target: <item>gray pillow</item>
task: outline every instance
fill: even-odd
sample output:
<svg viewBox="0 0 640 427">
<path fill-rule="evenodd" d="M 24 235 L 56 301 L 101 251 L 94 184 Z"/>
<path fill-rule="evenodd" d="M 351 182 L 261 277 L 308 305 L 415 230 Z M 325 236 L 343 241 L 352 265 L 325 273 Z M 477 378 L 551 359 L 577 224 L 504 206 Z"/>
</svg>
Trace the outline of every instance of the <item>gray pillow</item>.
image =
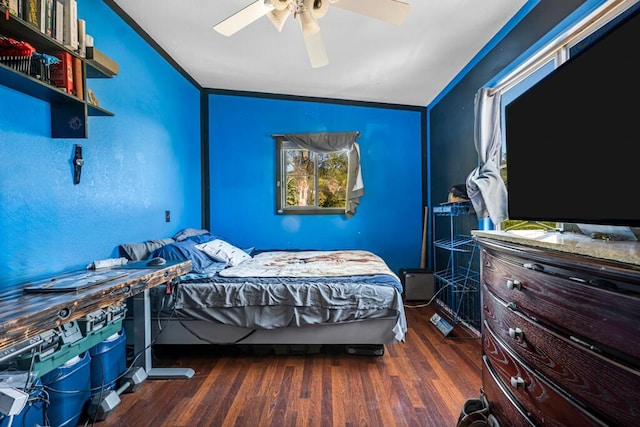
<svg viewBox="0 0 640 427">
<path fill-rule="evenodd" d="M 165 238 L 163 239 L 155 239 L 144 242 L 123 244 L 119 246 L 119 252 L 120 256 L 124 257 L 131 261 L 135 261 L 144 260 L 148 258 L 154 250 L 171 243 L 175 243 L 175 240 L 171 238 Z"/>
<path fill-rule="evenodd" d="M 187 228 L 185 228 L 174 235 L 173 238 L 176 242 L 179 242 L 185 240 L 190 237 L 199 235 L 209 233 L 209 231 L 205 229 Z"/>
</svg>

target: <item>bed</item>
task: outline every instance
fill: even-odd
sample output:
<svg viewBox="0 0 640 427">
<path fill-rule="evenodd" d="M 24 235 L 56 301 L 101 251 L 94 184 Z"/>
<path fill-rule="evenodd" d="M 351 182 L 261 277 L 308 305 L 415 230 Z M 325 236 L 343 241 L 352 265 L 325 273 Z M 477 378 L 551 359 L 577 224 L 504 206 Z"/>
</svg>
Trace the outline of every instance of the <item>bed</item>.
<svg viewBox="0 0 640 427">
<path fill-rule="evenodd" d="M 384 353 L 384 345 L 403 342 L 407 327 L 402 298 L 402 286 L 398 277 L 378 255 L 362 250 L 272 250 L 256 251 L 251 248 L 239 248 L 203 230 L 190 229 L 169 239 L 162 239 L 120 246 L 121 255 L 132 261 L 160 257 L 170 260 L 190 259 L 194 269 L 176 281 L 169 291 L 162 287 L 153 289 L 150 293 L 153 317 L 152 336 L 156 344 L 212 344 L 267 345 L 281 351 L 313 351 L 324 345 L 344 345 L 349 353 L 380 355 Z"/>
</svg>

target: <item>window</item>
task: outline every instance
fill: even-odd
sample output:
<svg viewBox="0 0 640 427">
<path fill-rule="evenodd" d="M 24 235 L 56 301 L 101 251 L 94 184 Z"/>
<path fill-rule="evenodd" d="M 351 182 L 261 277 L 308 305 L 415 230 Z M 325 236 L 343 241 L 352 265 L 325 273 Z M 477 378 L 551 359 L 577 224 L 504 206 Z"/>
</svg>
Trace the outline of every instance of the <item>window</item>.
<svg viewBox="0 0 640 427">
<path fill-rule="evenodd" d="M 360 134 L 356 132 L 344 132 L 340 133 L 323 133 L 274 135 L 277 144 L 276 183 L 276 214 L 344 214 L 348 217 L 353 216 L 364 192 L 360 167 L 359 148 L 355 140 Z"/>
<path fill-rule="evenodd" d="M 344 150 L 330 153 L 318 153 L 302 148 L 289 141 L 278 141 L 279 162 L 277 187 L 278 199 L 277 213 L 291 213 L 302 214 L 306 213 L 323 214 L 344 214 L 347 204 L 348 152 Z"/>
</svg>

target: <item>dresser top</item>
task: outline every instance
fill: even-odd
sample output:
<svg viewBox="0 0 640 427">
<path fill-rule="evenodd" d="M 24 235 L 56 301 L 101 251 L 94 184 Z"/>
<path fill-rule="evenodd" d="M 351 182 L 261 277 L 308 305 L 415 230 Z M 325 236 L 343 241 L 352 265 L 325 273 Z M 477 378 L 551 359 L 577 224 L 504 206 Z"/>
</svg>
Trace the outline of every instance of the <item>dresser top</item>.
<svg viewBox="0 0 640 427">
<path fill-rule="evenodd" d="M 485 238 L 520 244 L 531 247 L 548 249 L 602 259 L 615 261 L 633 265 L 640 266 L 640 241 L 622 241 L 593 239 L 589 236 L 576 233 L 539 230 L 486 231 L 482 230 L 472 230 L 472 235 L 476 237 Z"/>
</svg>

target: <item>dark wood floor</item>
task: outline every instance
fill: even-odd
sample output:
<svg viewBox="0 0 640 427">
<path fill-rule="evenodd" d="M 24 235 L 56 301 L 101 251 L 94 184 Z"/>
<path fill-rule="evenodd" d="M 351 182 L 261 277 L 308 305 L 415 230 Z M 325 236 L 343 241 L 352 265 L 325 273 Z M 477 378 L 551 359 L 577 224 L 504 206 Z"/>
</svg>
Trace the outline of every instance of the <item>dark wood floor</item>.
<svg viewBox="0 0 640 427">
<path fill-rule="evenodd" d="M 429 321 L 433 307 L 406 308 L 409 329 L 404 343 L 386 346 L 384 356 L 374 357 L 349 355 L 335 348 L 325 348 L 320 353 L 299 355 L 279 354 L 257 354 L 230 347 L 208 346 L 161 346 L 154 350 L 154 367 L 184 366 L 193 368 L 196 373 L 192 379 L 147 380 L 133 393 L 121 394 L 121 402 L 103 421 L 95 422 L 95 426 L 243 426 L 386 426 L 455 426 L 463 401 L 479 395 L 481 383 L 481 344 L 478 338 L 468 338 L 471 334 L 458 325 L 449 338 L 445 338 Z M 83 420 L 83 424 L 92 425 L 91 421 Z"/>
</svg>

